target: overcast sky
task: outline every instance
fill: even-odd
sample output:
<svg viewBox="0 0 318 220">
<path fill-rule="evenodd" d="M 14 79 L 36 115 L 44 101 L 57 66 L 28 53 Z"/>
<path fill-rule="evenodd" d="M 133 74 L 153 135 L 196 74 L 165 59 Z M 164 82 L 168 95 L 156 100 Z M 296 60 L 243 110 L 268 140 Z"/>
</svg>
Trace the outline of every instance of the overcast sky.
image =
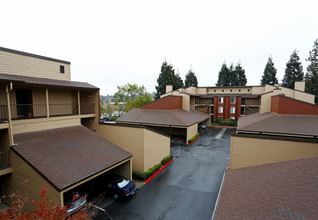
<svg viewBox="0 0 318 220">
<path fill-rule="evenodd" d="M 136 0 L 124 1 L 78 1 L 63 0 L 45 1 L 24 0 L 20 1 L 9 0 L 0 2 L 0 46 L 64 60 L 71 62 L 71 68 L 72 80 L 88 82 L 101 88 L 101 95 L 112 94 L 117 91 L 117 85 L 132 83 L 145 86 L 148 92 L 154 92 L 161 65 L 165 59 L 178 70 L 183 80 L 191 66 L 197 77 L 200 86 L 214 86 L 217 81 L 219 71 L 224 61 L 228 64 L 240 62 L 246 72 L 248 85 L 259 85 L 267 59 L 271 55 L 278 72 L 277 76 L 280 82 L 283 77 L 286 64 L 293 50 L 297 48 L 305 71 L 308 64 L 305 60 L 313 46 L 314 40 L 318 38 L 318 19 L 317 14 L 318 0 L 278 1 L 241 1 L 237 0 L 217 1 L 181 1 L 167 0 L 153 1 L 149 0 L 141 1 Z"/>
</svg>

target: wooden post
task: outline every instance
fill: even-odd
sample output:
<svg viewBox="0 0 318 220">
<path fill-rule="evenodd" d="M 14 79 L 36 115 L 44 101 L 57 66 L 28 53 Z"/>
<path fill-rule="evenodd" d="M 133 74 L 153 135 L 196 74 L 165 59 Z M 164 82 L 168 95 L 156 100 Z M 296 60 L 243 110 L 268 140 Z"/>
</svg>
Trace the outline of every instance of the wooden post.
<svg viewBox="0 0 318 220">
<path fill-rule="evenodd" d="M 80 115 L 81 114 L 80 103 L 80 92 L 78 89 L 78 114 Z"/>
<path fill-rule="evenodd" d="M 10 97 L 9 93 L 13 88 L 13 86 L 11 82 L 10 84 L 10 89 L 7 84 L 6 87 L 6 92 L 7 104 L 8 116 L 9 130 L 8 128 L 9 134 L 9 138 L 10 146 L 14 145 L 13 134 L 12 127 L 11 112 Z"/>
<path fill-rule="evenodd" d="M 46 108 L 47 110 L 46 115 L 47 113 L 47 118 L 51 117 L 50 116 L 49 107 L 49 101 L 48 88 L 46 88 Z"/>
</svg>

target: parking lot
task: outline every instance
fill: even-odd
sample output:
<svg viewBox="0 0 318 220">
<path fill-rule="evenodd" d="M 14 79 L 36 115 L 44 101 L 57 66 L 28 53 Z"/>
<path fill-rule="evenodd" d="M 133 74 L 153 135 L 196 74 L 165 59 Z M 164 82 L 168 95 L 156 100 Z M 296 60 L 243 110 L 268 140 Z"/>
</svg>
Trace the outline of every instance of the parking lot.
<svg viewBox="0 0 318 220">
<path fill-rule="evenodd" d="M 229 165 L 230 149 L 230 135 L 236 131 L 234 129 L 208 128 L 200 131 L 201 136 L 194 144 L 186 146 L 184 143 L 176 141 L 171 143 L 171 153 L 174 157 L 174 161 L 170 165 L 151 181 L 139 190 L 136 193 L 131 199 L 123 201 L 114 201 L 108 197 L 101 203 L 100 203 L 105 212 L 99 211 L 93 219 L 197 219 L 211 219 L 212 214 L 222 178 L 224 170 Z"/>
</svg>

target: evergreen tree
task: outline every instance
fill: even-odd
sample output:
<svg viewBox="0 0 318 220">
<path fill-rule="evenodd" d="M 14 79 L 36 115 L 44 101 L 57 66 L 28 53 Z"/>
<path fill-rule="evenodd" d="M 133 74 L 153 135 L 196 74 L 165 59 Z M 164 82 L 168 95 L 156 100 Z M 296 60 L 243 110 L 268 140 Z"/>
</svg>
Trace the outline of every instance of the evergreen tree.
<svg viewBox="0 0 318 220">
<path fill-rule="evenodd" d="M 315 95 L 315 103 L 318 104 L 318 38 L 316 41 L 315 39 L 314 45 L 312 51 L 309 52 L 309 58 L 305 60 L 310 62 L 310 63 L 307 68 L 307 72 L 305 78 L 306 83 L 305 87 L 305 91 L 307 92 Z"/>
<path fill-rule="evenodd" d="M 234 86 L 245 86 L 247 83 L 246 75 L 245 74 L 245 70 L 241 67 L 240 63 L 238 63 L 235 68 L 234 73 L 235 77 Z"/>
<path fill-rule="evenodd" d="M 175 74 L 175 71 L 172 65 L 168 64 L 167 63 L 165 59 L 161 67 L 161 71 L 157 80 L 158 86 L 156 86 L 157 93 L 156 91 L 155 99 L 159 99 L 161 95 L 166 93 L 166 85 L 171 85 L 173 86 L 173 90 L 181 88 L 183 85 L 183 81 L 179 75 L 180 74 Z"/>
<path fill-rule="evenodd" d="M 185 78 L 185 87 L 189 87 L 192 86 L 197 87 L 198 83 L 197 78 L 195 74 L 192 70 L 191 68 L 186 75 Z"/>
<path fill-rule="evenodd" d="M 278 83 L 278 79 L 276 77 L 277 70 L 274 66 L 274 64 L 271 57 L 269 57 L 266 65 L 264 71 L 261 81 L 260 80 L 261 85 L 267 85 L 265 84 L 273 85 Z"/>
<path fill-rule="evenodd" d="M 282 81 L 284 87 L 294 89 L 294 83 L 297 81 L 302 81 L 304 77 L 303 68 L 300 61 L 299 61 L 300 59 L 298 55 L 296 50 L 294 50 L 290 57 L 289 61 L 286 64 L 285 74 Z"/>
<path fill-rule="evenodd" d="M 216 84 L 216 86 L 230 86 L 230 70 L 227 66 L 225 62 L 222 66 L 218 76 L 218 80 Z"/>
</svg>

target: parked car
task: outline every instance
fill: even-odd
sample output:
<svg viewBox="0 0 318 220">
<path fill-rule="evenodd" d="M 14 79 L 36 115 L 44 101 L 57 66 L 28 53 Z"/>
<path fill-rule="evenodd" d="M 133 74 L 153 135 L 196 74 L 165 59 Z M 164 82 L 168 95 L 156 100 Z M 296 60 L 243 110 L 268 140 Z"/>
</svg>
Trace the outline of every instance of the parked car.
<svg viewBox="0 0 318 220">
<path fill-rule="evenodd" d="M 74 193 L 76 194 L 67 194 L 64 199 L 65 201 L 64 203 L 67 208 L 67 211 L 68 215 L 72 215 L 73 214 L 84 207 L 85 206 L 87 202 L 86 197 L 86 195 L 81 195 L 83 194 Z"/>
<path fill-rule="evenodd" d="M 114 199 L 117 200 L 120 198 L 127 198 L 133 196 L 136 190 L 137 190 L 136 185 L 133 181 L 130 181 L 121 176 L 117 175 L 113 175 L 107 180 L 106 185 L 107 189 L 111 192 Z"/>
</svg>

